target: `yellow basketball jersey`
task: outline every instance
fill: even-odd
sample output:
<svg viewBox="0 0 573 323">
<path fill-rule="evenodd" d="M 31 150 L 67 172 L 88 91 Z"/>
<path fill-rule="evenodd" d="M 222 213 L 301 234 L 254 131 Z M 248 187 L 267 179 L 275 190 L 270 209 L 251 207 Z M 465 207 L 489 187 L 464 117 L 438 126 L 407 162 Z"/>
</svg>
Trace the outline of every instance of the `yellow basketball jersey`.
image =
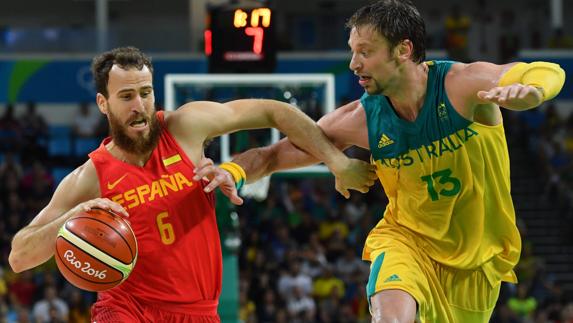
<svg viewBox="0 0 573 323">
<path fill-rule="evenodd" d="M 516 282 L 512 269 L 519 260 L 521 241 L 515 222 L 515 214 L 510 193 L 510 172 L 508 152 L 503 125 L 487 126 L 467 121 L 455 111 L 446 94 L 444 83 L 445 77 L 453 62 L 445 61 L 430 62 L 426 98 L 420 113 L 414 123 L 398 118 L 388 98 L 380 95 L 372 96 L 365 94 L 360 101 L 366 112 L 372 160 L 377 167 L 377 174 L 389 199 L 384 217 L 370 233 L 364 251 L 363 258 L 369 260 L 374 239 L 385 230 L 406 230 L 408 236 L 414 236 L 416 245 L 422 248 L 432 259 L 446 266 L 458 269 L 475 269 L 482 267 L 491 284 L 496 284 L 502 280 Z"/>
</svg>

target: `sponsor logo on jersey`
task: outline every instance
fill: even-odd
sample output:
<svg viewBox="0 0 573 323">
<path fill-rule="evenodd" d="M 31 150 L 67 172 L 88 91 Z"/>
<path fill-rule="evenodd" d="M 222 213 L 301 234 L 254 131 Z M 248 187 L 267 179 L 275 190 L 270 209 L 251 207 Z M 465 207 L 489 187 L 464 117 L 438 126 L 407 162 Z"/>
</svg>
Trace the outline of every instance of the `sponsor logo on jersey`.
<svg viewBox="0 0 573 323">
<path fill-rule="evenodd" d="M 392 144 L 395 142 L 386 135 L 387 134 L 382 134 L 378 143 L 378 148 L 382 148 Z"/>
<path fill-rule="evenodd" d="M 390 282 L 402 281 L 401 279 L 397 274 L 393 274 L 384 281 L 385 283 Z"/>
<path fill-rule="evenodd" d="M 128 174 L 126 173 L 115 181 L 113 182 L 108 182 L 107 187 L 108 190 L 111 190 L 115 188 Z"/>
</svg>

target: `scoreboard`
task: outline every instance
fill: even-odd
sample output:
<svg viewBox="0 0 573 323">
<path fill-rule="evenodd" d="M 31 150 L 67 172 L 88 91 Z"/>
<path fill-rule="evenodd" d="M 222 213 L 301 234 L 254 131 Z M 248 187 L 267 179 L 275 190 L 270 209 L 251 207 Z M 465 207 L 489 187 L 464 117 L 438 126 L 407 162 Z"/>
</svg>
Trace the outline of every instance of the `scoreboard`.
<svg viewBox="0 0 573 323">
<path fill-rule="evenodd" d="M 273 73 L 276 63 L 276 46 L 274 30 L 274 21 L 273 12 L 270 8 L 264 7 L 219 6 L 210 8 L 204 37 L 205 41 L 205 50 L 209 63 L 209 72 L 214 73 Z"/>
</svg>

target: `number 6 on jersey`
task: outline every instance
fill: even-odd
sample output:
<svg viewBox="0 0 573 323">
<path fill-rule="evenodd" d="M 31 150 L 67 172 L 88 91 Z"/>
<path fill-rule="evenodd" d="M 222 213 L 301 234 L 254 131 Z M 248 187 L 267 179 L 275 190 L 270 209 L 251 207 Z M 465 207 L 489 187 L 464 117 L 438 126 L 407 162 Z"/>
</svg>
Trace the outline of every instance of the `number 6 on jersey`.
<svg viewBox="0 0 573 323">
<path fill-rule="evenodd" d="M 174 232 L 173 227 L 170 223 L 164 221 L 169 217 L 169 216 L 168 212 L 162 212 L 157 215 L 156 220 L 157 226 L 161 237 L 161 241 L 166 245 L 171 245 L 175 240 L 175 236 Z"/>
</svg>

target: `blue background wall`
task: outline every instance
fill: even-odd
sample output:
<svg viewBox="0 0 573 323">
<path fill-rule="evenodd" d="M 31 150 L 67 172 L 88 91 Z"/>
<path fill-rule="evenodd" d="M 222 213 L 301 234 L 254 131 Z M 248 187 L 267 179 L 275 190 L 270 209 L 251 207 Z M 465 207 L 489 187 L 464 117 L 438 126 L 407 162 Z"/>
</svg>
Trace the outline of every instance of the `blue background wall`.
<svg viewBox="0 0 573 323">
<path fill-rule="evenodd" d="M 75 103 L 83 101 L 94 102 L 95 94 L 90 68 L 90 60 L 86 59 L 8 60 L 0 60 L 0 102 L 23 102 L 32 101 L 44 103 Z M 357 83 L 355 78 L 348 68 L 348 60 L 340 58 L 324 58 L 320 59 L 300 58 L 288 58 L 278 60 L 276 73 L 331 73 L 335 75 L 337 100 L 340 102 L 346 98 L 357 98 L 362 94 L 362 90 Z M 207 63 L 205 59 L 154 59 L 155 73 L 154 83 L 157 102 L 164 103 L 164 88 L 163 80 L 166 73 L 207 73 Z M 559 63 L 566 71 L 568 75 L 573 75 L 573 54 L 569 57 L 537 57 L 528 56 L 525 61 L 540 59 Z M 573 99 L 572 84 L 570 77 L 566 82 L 564 88 L 558 99 Z"/>
</svg>

